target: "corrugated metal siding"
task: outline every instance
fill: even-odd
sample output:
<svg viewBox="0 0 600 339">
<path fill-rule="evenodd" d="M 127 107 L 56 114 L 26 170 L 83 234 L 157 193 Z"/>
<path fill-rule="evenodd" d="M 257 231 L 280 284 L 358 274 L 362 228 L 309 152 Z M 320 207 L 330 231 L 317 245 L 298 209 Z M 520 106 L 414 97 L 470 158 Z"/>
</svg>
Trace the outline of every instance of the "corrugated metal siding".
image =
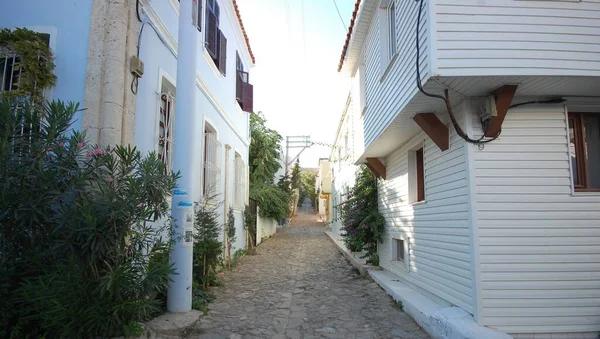
<svg viewBox="0 0 600 339">
<path fill-rule="evenodd" d="M 476 0 L 436 0 L 437 70 L 433 72 L 443 76 L 492 75 L 578 75 L 586 76 L 600 75 L 600 0 L 584 0 L 580 2 L 558 1 Z"/>
<path fill-rule="evenodd" d="M 483 318 L 483 324 L 511 333 L 600 331 L 600 196 L 571 196 L 571 188 L 565 116 L 563 106 L 526 106 L 509 111 L 504 123 L 501 137 L 483 149 L 474 151 L 475 165 L 476 200 L 478 219 Z"/>
<path fill-rule="evenodd" d="M 396 24 L 398 54 L 385 78 L 381 81 L 383 75 L 380 64 L 380 44 L 388 41 L 381 41 L 379 29 L 379 16 L 375 14 L 370 26 L 365 45 L 366 50 L 365 57 L 367 80 L 366 87 L 367 107 L 364 122 L 364 134 L 365 148 L 369 146 L 391 123 L 398 113 L 417 92 L 415 79 L 416 75 L 415 62 L 416 51 L 415 44 L 415 29 L 418 10 L 418 3 L 411 1 L 396 1 L 396 11 L 397 15 Z M 421 60 L 421 74 L 423 79 L 427 79 L 429 75 L 429 17 L 427 6 L 424 5 L 420 30 Z"/>
<path fill-rule="evenodd" d="M 386 158 L 387 180 L 382 182 L 379 187 L 380 211 L 385 216 L 387 223 L 383 244 L 379 244 L 380 265 L 418 286 L 453 304 L 461 307 L 471 313 L 474 311 L 469 226 L 468 200 L 469 194 L 467 182 L 464 141 L 452 132 L 450 149 L 442 153 L 436 145 L 423 133 L 419 133 L 416 137 Z M 426 202 L 410 205 L 408 201 L 408 151 L 424 140 L 424 159 Z M 409 255 L 410 273 L 392 262 L 392 238 L 402 235 L 410 238 Z"/>
</svg>

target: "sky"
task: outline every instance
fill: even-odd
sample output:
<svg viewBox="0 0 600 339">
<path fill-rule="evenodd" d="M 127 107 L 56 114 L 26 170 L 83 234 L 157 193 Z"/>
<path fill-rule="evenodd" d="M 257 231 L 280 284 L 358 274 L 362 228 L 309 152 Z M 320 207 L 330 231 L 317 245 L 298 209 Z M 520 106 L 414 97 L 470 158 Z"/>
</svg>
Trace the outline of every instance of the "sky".
<svg viewBox="0 0 600 339">
<path fill-rule="evenodd" d="M 335 0 L 340 12 L 343 22 L 338 14 L 333 0 L 237 0 L 240 12 L 257 63 L 250 73 L 250 81 L 254 86 L 254 110 L 262 112 L 266 118 L 268 127 L 277 130 L 283 137 L 288 136 L 310 135 L 312 142 L 332 144 L 337 128 L 350 88 L 350 80 L 341 76 L 337 71 L 338 64 L 354 5 L 355 0 Z M 302 152 L 299 164 L 303 167 L 317 167 L 319 158 L 330 156 L 330 148 L 321 146 L 314 146 Z M 296 155 L 299 149 L 290 151 L 290 158 Z"/>
</svg>

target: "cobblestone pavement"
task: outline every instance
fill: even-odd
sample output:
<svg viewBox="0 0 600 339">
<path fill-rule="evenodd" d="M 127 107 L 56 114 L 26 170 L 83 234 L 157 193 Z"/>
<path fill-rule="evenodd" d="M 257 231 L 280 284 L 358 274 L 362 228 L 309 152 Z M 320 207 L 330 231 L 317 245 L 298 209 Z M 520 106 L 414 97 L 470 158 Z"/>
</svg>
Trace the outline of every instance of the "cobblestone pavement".
<svg viewBox="0 0 600 339">
<path fill-rule="evenodd" d="M 421 328 L 407 315 L 398 308 L 384 291 L 368 278 L 359 276 L 324 233 L 325 227 L 312 216 L 305 216 L 286 227 L 278 229 L 276 235 L 259 246 L 256 255 L 246 256 L 238 267 L 220 276 L 226 286 L 213 289 L 217 299 L 209 305 L 209 314 L 201 318 L 197 329 L 202 339 L 233 338 L 239 339 L 252 338 L 429 338 Z"/>
</svg>

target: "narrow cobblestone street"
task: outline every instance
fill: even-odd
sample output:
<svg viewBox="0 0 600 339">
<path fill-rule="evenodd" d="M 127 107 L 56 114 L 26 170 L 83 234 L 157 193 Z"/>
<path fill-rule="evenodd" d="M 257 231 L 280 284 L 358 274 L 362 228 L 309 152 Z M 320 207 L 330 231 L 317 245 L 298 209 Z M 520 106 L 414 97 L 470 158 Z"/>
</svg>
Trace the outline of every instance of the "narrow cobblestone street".
<svg viewBox="0 0 600 339">
<path fill-rule="evenodd" d="M 217 299 L 210 304 L 208 315 L 201 318 L 198 328 L 202 339 L 231 338 L 423 338 L 428 338 L 424 331 L 407 315 L 399 309 L 380 287 L 367 278 L 359 276 L 357 272 L 337 250 L 324 233 L 325 228 L 312 214 L 302 214 L 291 225 L 278 229 L 276 235 L 259 246 L 256 255 L 246 256 L 237 268 L 222 275 L 225 286 L 213 289 Z"/>
</svg>

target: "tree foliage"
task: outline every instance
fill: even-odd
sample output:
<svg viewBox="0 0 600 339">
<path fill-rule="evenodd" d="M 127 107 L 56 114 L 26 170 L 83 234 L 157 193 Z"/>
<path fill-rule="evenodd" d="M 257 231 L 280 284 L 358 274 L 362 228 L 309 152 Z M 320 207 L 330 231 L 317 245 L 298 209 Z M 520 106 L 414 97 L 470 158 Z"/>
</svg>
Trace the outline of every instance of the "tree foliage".
<svg viewBox="0 0 600 339">
<path fill-rule="evenodd" d="M 307 197 L 311 200 L 311 205 L 314 207 L 315 200 L 317 195 L 315 188 L 316 180 L 316 176 L 314 170 L 307 169 L 302 171 L 300 175 L 301 187 L 300 194 L 300 198 L 299 200 L 301 204 Z"/>
<path fill-rule="evenodd" d="M 39 34 L 24 28 L 18 28 L 14 30 L 5 29 L 0 30 L 0 56 L 10 55 L 14 54 L 18 56 L 18 62 L 15 68 L 22 71 L 19 76 L 19 87 L 13 92 L 4 92 L 10 96 L 19 97 L 27 96 L 37 103 L 41 102 L 44 89 L 53 85 L 56 81 L 56 77 L 53 73 L 54 67 L 54 58 L 48 45 L 40 38 Z"/>
<path fill-rule="evenodd" d="M 226 231 L 227 249 L 227 258 L 229 266 L 231 267 L 231 248 L 236 239 L 235 218 L 233 208 L 230 206 L 228 210 L 227 219 L 225 226 Z"/>
<path fill-rule="evenodd" d="M 363 250 L 367 252 L 364 257 L 368 258 L 368 262 L 378 266 L 379 260 L 377 252 L 377 243 L 381 241 L 385 226 L 385 218 L 378 212 L 377 181 L 374 175 L 364 165 L 359 168 L 355 184 L 351 189 L 341 207 L 343 225 L 342 230 L 342 236 L 346 245 L 349 250 L 358 252 Z"/>
<path fill-rule="evenodd" d="M 274 184 L 274 177 L 281 167 L 281 148 L 280 143 L 282 139 L 280 135 L 275 131 L 266 127 L 266 119 L 259 113 L 251 113 L 250 126 L 252 139 L 250 145 L 249 156 L 250 198 L 256 200 L 259 207 L 261 217 L 269 218 L 277 220 L 281 220 L 289 215 L 289 209 L 290 197 L 289 192 Z"/>
<path fill-rule="evenodd" d="M 159 221 L 167 219 L 170 210 L 166 198 L 175 187 L 177 175 L 166 175 L 166 167 L 154 153 L 144 157 L 133 147 L 87 147 L 82 133 L 66 133 L 79 106 L 58 101 L 44 105 L 16 105 L 4 99 L 0 104 L 0 168 L 0 332 L 0 337 L 88 338 L 121 335 L 125 327 L 135 327 L 132 323 L 148 319 L 162 309 L 160 296 L 167 291 L 169 275 L 174 272 L 168 261 L 171 241 L 166 222 L 161 228 Z"/>
<path fill-rule="evenodd" d="M 207 289 L 210 283 L 222 255 L 222 244 L 219 240 L 220 234 L 220 230 L 219 215 L 217 209 L 221 204 L 212 205 L 208 203 L 209 199 L 205 199 L 202 203 L 196 203 L 195 208 L 195 212 L 194 229 L 195 227 L 193 258 L 193 269 L 194 281 L 205 289 Z"/>
<path fill-rule="evenodd" d="M 292 189 L 296 189 L 296 188 L 300 190 L 302 189 L 301 174 L 301 169 L 299 161 L 299 159 L 297 159 L 292 169 L 291 178 L 291 185 Z"/>
<path fill-rule="evenodd" d="M 280 161 L 281 157 L 281 144 L 282 137 L 276 131 L 266 127 L 266 120 L 261 113 L 251 113 L 250 121 L 251 141 L 249 152 L 249 167 L 250 183 L 256 185 L 272 184 L 274 179 L 275 175 L 281 167 Z"/>
</svg>

